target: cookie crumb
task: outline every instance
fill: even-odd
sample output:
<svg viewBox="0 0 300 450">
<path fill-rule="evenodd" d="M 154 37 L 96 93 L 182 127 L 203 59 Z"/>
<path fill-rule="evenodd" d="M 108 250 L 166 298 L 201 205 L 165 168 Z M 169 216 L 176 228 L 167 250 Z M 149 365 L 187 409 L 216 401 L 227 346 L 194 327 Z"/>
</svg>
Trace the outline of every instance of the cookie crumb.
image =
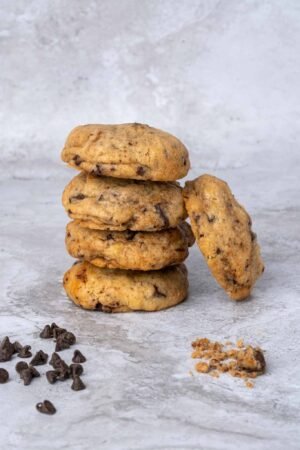
<svg viewBox="0 0 300 450">
<path fill-rule="evenodd" d="M 228 348 L 229 343 L 213 342 L 206 338 L 200 338 L 191 343 L 193 350 L 191 358 L 201 360 L 195 364 L 195 370 L 200 373 L 207 374 L 217 379 L 223 373 L 227 373 L 234 377 L 244 379 L 245 385 L 249 388 L 254 388 L 254 383 L 248 379 L 253 379 L 265 372 L 266 365 L 263 352 L 260 348 L 249 345 L 245 345 L 243 339 L 238 340 L 235 347 Z"/>
</svg>

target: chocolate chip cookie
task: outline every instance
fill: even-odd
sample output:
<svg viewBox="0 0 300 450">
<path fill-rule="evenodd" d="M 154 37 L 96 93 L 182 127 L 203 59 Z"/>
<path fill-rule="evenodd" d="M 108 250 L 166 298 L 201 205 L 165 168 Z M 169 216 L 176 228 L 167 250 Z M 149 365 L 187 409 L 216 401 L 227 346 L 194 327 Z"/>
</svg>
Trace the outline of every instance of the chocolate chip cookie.
<svg viewBox="0 0 300 450">
<path fill-rule="evenodd" d="M 169 265 L 179 264 L 187 258 L 188 254 L 188 247 L 194 243 L 194 237 L 189 224 L 185 222 L 176 228 L 164 230 L 156 232 L 118 231 L 104 231 L 88 229 L 80 226 L 75 220 L 67 225 L 66 234 L 66 247 L 70 255 L 77 259 L 84 259 L 99 267 L 146 271 L 151 270 L 158 270 Z"/>
<path fill-rule="evenodd" d="M 124 312 L 141 310 L 148 311 L 156 311 L 173 306 L 183 301 L 187 297 L 188 285 L 187 272 L 186 267 L 182 264 L 170 267 L 157 271 L 151 271 L 147 272 L 139 271 L 130 271 L 114 269 L 101 269 L 85 261 L 74 265 L 65 273 L 63 282 L 67 295 L 78 305 L 85 309 L 96 310 L 107 312 Z"/>
<path fill-rule="evenodd" d="M 178 184 L 170 182 L 166 183 L 120 179 L 108 177 L 98 177 L 82 172 L 71 181 L 64 190 L 62 201 L 65 209 L 71 218 L 79 220 L 81 225 L 93 229 L 122 231 L 127 229 L 135 231 L 155 231 L 163 229 L 177 227 L 187 216 L 182 196 L 182 190 Z"/>
<path fill-rule="evenodd" d="M 204 256 L 213 275 L 231 298 L 235 300 L 242 300 L 249 296 L 252 288 L 258 277 L 262 274 L 264 267 L 260 254 L 260 249 L 255 236 L 251 229 L 251 218 L 245 210 L 235 199 L 227 183 L 213 176 L 203 175 L 193 181 L 187 182 L 183 191 L 184 199 L 195 237 L 199 247 Z"/>
<path fill-rule="evenodd" d="M 188 172 L 190 165 L 187 149 L 179 140 L 170 134 L 143 124 L 131 123 L 119 125 L 88 125 L 76 127 L 69 135 L 62 153 L 62 160 L 68 163 L 71 167 L 97 175 L 102 175 L 120 178 L 159 181 L 173 181 L 184 177 Z"/>
</svg>

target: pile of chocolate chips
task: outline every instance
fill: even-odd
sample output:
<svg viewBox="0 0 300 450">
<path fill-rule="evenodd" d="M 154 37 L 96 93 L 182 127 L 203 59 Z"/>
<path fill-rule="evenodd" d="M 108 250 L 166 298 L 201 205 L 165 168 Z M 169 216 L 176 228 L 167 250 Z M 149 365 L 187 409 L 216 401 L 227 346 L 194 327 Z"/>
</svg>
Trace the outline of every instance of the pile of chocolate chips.
<svg viewBox="0 0 300 450">
<path fill-rule="evenodd" d="M 61 381 L 72 379 L 71 389 L 75 391 L 83 390 L 86 387 L 81 378 L 84 370 L 82 364 L 87 360 L 84 356 L 78 349 L 74 351 L 71 364 L 67 364 L 60 356 L 58 352 L 69 348 L 76 343 L 76 336 L 71 332 L 53 323 L 50 325 L 46 325 L 40 334 L 40 338 L 45 339 L 53 339 L 55 343 L 55 350 L 50 359 L 49 364 L 53 368 L 46 372 L 47 381 L 51 384 Z M 0 342 L 0 363 L 10 361 L 15 353 L 21 359 L 32 358 L 30 362 L 20 361 L 15 366 L 16 371 L 23 381 L 24 385 L 29 385 L 34 378 L 41 376 L 35 366 L 47 364 L 48 360 L 48 355 L 41 349 L 32 357 L 31 346 L 27 345 L 23 346 L 18 342 L 13 342 L 13 344 L 7 336 Z M 36 409 L 40 412 L 46 414 L 51 415 L 55 414 L 56 410 L 55 406 L 48 400 L 44 400 L 36 405 Z M 6 383 L 9 379 L 9 372 L 5 369 L 0 367 L 0 384 Z"/>
</svg>

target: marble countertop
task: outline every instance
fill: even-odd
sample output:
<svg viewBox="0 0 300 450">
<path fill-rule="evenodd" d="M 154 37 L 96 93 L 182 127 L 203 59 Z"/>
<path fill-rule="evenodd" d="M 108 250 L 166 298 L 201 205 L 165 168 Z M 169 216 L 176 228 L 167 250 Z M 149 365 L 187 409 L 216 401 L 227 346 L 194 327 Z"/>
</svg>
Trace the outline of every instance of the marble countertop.
<svg viewBox="0 0 300 450">
<path fill-rule="evenodd" d="M 32 345 L 33 350 L 43 349 L 49 353 L 54 349 L 51 342 L 38 340 L 38 333 L 45 324 L 53 321 L 74 331 L 78 337 L 78 346 L 87 357 L 84 379 L 88 388 L 81 392 L 72 392 L 68 382 L 49 385 L 44 377 L 34 380 L 30 386 L 24 387 L 14 371 L 15 360 L 0 365 L 8 368 L 11 376 L 9 383 L 0 386 L 0 448 L 32 450 L 80 449 L 127 450 L 273 449 L 300 449 L 300 369 L 299 348 L 300 336 L 299 269 L 300 261 L 299 158 L 295 152 L 293 157 L 260 166 L 250 165 L 236 169 L 220 169 L 211 172 L 228 180 L 240 202 L 244 203 L 252 216 L 266 265 L 265 274 L 258 282 L 251 299 L 238 303 L 230 301 L 211 277 L 195 245 L 188 260 L 190 291 L 188 300 L 175 308 L 155 313 L 134 313 L 111 315 L 98 312 L 87 312 L 76 307 L 65 297 L 61 282 L 63 273 L 73 261 L 64 250 L 64 229 L 67 219 L 60 204 L 61 190 L 74 172 L 65 170 L 61 177 L 46 179 L 13 179 L 0 182 L 1 202 L 0 240 L 1 278 L 0 333 Z M 242 381 L 225 375 L 217 379 L 194 373 L 190 344 L 193 339 L 201 336 L 222 340 L 242 338 L 248 343 L 261 346 L 266 351 L 267 373 L 256 380 L 254 390 L 247 389 Z M 40 415 L 35 409 L 35 403 L 46 398 L 54 402 L 58 413 L 53 416 Z M 63 355 L 68 361 L 73 351 L 67 349 Z"/>
</svg>

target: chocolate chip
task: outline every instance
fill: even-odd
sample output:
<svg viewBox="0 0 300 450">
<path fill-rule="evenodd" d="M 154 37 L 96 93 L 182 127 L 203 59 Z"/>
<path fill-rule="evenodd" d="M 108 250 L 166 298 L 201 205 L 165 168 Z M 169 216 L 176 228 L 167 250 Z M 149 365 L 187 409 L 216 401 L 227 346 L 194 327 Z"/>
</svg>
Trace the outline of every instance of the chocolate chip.
<svg viewBox="0 0 300 450">
<path fill-rule="evenodd" d="M 70 203 L 73 203 L 79 201 L 77 200 L 82 200 L 86 198 L 86 196 L 84 194 L 80 193 L 77 195 L 73 196 L 69 198 Z"/>
<path fill-rule="evenodd" d="M 0 362 L 6 362 L 10 360 L 11 360 L 13 353 L 14 352 L 9 349 L 0 349 Z"/>
<path fill-rule="evenodd" d="M 58 375 L 55 370 L 50 370 L 46 372 L 46 376 L 47 380 L 50 384 L 54 384 L 57 380 L 58 379 Z"/>
<path fill-rule="evenodd" d="M 67 331 L 67 330 L 63 328 L 57 327 L 58 328 L 54 328 L 53 333 L 53 338 L 55 339 L 59 338 L 57 337 L 59 336 Z"/>
<path fill-rule="evenodd" d="M 256 238 L 257 237 L 256 233 L 255 233 L 251 231 L 250 231 L 252 243 Z"/>
<path fill-rule="evenodd" d="M 17 356 L 21 358 L 30 358 L 32 355 L 31 351 L 30 353 L 31 347 L 32 346 L 26 345 L 22 347 L 19 352 Z"/>
<path fill-rule="evenodd" d="M 63 334 L 63 337 L 64 341 L 68 342 L 70 346 L 75 344 L 76 342 L 76 336 L 71 332 L 67 331 L 67 332 Z"/>
<path fill-rule="evenodd" d="M 254 356 L 256 360 L 259 364 L 260 366 L 259 371 L 260 369 L 263 373 L 265 371 L 266 365 L 265 359 L 263 354 L 261 350 L 257 349 L 255 349 L 254 352 Z"/>
<path fill-rule="evenodd" d="M 163 221 L 164 225 L 164 227 L 168 228 L 169 226 L 169 220 L 167 216 L 160 203 L 159 203 L 155 205 L 155 208 L 157 212 L 160 216 Z"/>
<path fill-rule="evenodd" d="M 100 164 L 96 164 L 94 169 L 93 169 L 91 173 L 94 175 L 99 176 L 103 175 L 102 174 L 101 164 L 100 166 Z"/>
<path fill-rule="evenodd" d="M 53 337 L 53 335 L 50 325 L 45 325 L 44 329 L 41 332 L 39 336 L 40 336 L 40 338 L 44 339 L 48 339 Z"/>
<path fill-rule="evenodd" d="M 87 387 L 85 385 L 79 376 L 75 375 L 73 381 L 71 388 L 72 389 L 75 391 L 78 391 L 83 390 Z"/>
<path fill-rule="evenodd" d="M 31 365 L 29 365 L 29 368 L 31 372 L 33 378 L 40 377 L 40 373 L 36 368 Z"/>
<path fill-rule="evenodd" d="M 86 360 L 85 356 L 78 350 L 75 350 L 73 356 L 72 361 L 75 363 L 84 363 Z"/>
<path fill-rule="evenodd" d="M 75 376 L 79 376 L 82 375 L 84 370 L 82 365 L 80 364 L 71 364 L 69 368 L 70 370 L 70 374 L 73 379 Z"/>
<path fill-rule="evenodd" d="M 136 232 L 131 230 L 126 230 L 126 232 L 125 237 L 127 241 L 129 241 L 133 240 L 136 234 Z"/>
<path fill-rule="evenodd" d="M 36 405 L 36 409 L 41 413 L 49 415 L 52 415 L 56 413 L 56 409 L 54 405 L 48 400 L 44 400 L 44 402 L 41 402 Z"/>
<path fill-rule="evenodd" d="M 9 373 L 4 368 L 0 368 L 0 384 L 3 384 L 7 382 L 9 378 Z"/>
<path fill-rule="evenodd" d="M 51 357 L 50 362 L 49 360 L 49 365 L 53 366 L 53 368 L 57 368 L 58 367 L 60 362 L 62 361 L 60 357 L 57 353 L 54 352 Z"/>
<path fill-rule="evenodd" d="M 76 166 L 79 166 L 83 160 L 81 159 L 79 155 L 75 155 L 73 158 L 73 160 Z"/>
<path fill-rule="evenodd" d="M 222 250 L 219 248 L 216 249 L 216 253 L 218 256 L 221 252 L 222 254 Z"/>
<path fill-rule="evenodd" d="M 71 348 L 69 347 L 71 346 L 67 343 L 63 341 L 58 339 L 56 343 L 55 350 L 55 352 L 59 352 L 63 350 Z"/>
<path fill-rule="evenodd" d="M 154 293 L 153 296 L 156 297 L 166 297 L 166 294 L 165 294 L 159 290 L 159 288 L 155 285 L 153 285 L 154 289 Z"/>
<path fill-rule="evenodd" d="M 10 340 L 8 336 L 7 336 L 1 341 L 0 350 L 5 351 L 9 354 L 13 355 L 15 353 L 15 349 L 14 344 L 10 342 Z"/>
<path fill-rule="evenodd" d="M 136 174 L 140 176 L 143 176 L 144 175 L 146 171 L 144 167 L 140 166 L 139 166 L 136 171 Z"/>
<path fill-rule="evenodd" d="M 19 352 L 23 346 L 17 341 L 15 341 L 13 345 L 14 347 L 14 353 L 19 353 Z"/>
<path fill-rule="evenodd" d="M 55 372 L 59 381 L 63 381 L 69 378 L 70 376 L 70 370 L 69 366 L 64 362 L 66 361 L 61 360 L 58 366 L 55 370 Z"/>
<path fill-rule="evenodd" d="M 29 367 L 27 363 L 23 361 L 19 361 L 16 365 L 15 368 L 18 374 L 19 372 L 19 374 L 24 370 L 29 368 Z"/>
<path fill-rule="evenodd" d="M 50 327 L 51 329 L 52 335 L 54 330 L 54 329 L 58 328 L 62 328 L 59 326 L 54 322 L 53 322 Z"/>
<path fill-rule="evenodd" d="M 48 359 L 48 354 L 45 353 L 41 350 L 37 352 L 31 361 L 30 365 L 34 366 L 46 364 Z"/>
<path fill-rule="evenodd" d="M 26 385 L 30 385 L 31 381 L 32 381 L 33 375 L 30 369 L 31 368 L 29 368 L 22 370 L 20 373 L 20 377 L 23 381 L 25 386 Z"/>
</svg>

